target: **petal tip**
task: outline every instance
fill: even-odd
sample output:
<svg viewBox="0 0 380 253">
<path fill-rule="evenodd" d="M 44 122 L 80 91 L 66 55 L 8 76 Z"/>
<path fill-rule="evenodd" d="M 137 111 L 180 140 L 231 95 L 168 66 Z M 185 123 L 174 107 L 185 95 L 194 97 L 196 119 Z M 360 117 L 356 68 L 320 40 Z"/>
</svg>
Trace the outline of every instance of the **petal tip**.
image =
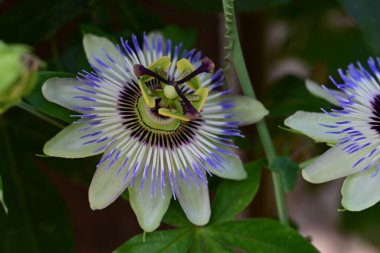
<svg viewBox="0 0 380 253">
<path fill-rule="evenodd" d="M 188 184 L 184 182 L 179 182 L 179 189 L 176 195 L 179 202 L 185 214 L 190 222 L 198 226 L 202 226 L 208 223 L 210 218 L 211 212 L 209 196 L 207 184 L 197 188 L 193 183 L 190 189 L 188 188 Z"/>
<path fill-rule="evenodd" d="M 92 189 L 91 184 L 90 186 L 88 196 L 89 203 L 91 210 L 99 210 L 103 209 L 109 205 L 113 201 L 104 201 L 104 199 L 99 197 L 98 194 L 94 193 Z"/>
<path fill-rule="evenodd" d="M 243 180 L 247 178 L 248 176 L 247 172 L 245 170 L 241 172 L 241 174 L 234 179 L 238 180 Z"/>
<path fill-rule="evenodd" d="M 142 189 L 136 184 L 130 187 L 128 187 L 130 204 L 137 218 L 139 224 L 142 229 L 146 232 L 152 232 L 159 227 L 164 216 L 169 207 L 171 199 L 172 193 L 169 187 L 165 187 L 163 190 L 163 195 L 159 194 L 155 196 L 151 196 L 150 185 L 151 184 L 145 183 Z M 141 181 L 143 175 L 142 174 L 138 176 L 137 181 Z M 160 186 L 156 185 L 158 191 Z"/>
<path fill-rule="evenodd" d="M 342 205 L 346 210 L 355 212 L 362 211 L 373 206 L 378 203 L 379 200 L 376 198 L 371 198 L 367 195 L 368 196 L 363 196 L 360 198 L 358 198 L 354 196 L 351 196 L 354 194 L 350 194 L 345 191 L 348 191 L 345 186 L 344 184 L 341 190 L 341 192 L 343 197 L 341 203 Z M 355 189 L 356 191 L 360 191 L 360 189 Z"/>
<path fill-rule="evenodd" d="M 378 178 L 373 178 L 372 175 L 373 170 L 377 170 L 376 166 L 363 173 L 358 173 L 350 176 L 346 178 L 341 189 L 342 199 L 341 203 L 344 208 L 350 211 L 361 211 L 371 207 L 378 203 L 380 200 L 379 188 L 380 189 Z"/>
<path fill-rule="evenodd" d="M 43 147 L 43 153 L 46 155 L 50 156 L 54 156 L 55 155 L 50 152 L 49 144 L 49 140 L 48 143 L 47 141 Z"/>
<path fill-rule="evenodd" d="M 94 206 L 91 202 L 90 200 L 89 205 L 90 203 L 90 209 L 94 211 L 97 210 L 99 209 L 95 207 L 97 206 Z"/>
<path fill-rule="evenodd" d="M 229 156 L 225 155 L 227 156 L 224 156 L 223 163 L 224 167 L 219 170 L 215 170 L 212 166 L 208 165 L 207 166 L 211 173 L 218 176 L 222 178 L 234 180 L 242 180 L 246 178 L 247 178 L 247 173 L 241 160 L 239 157 Z M 232 150 L 228 150 L 233 153 L 234 151 Z"/>
<path fill-rule="evenodd" d="M 203 212 L 199 215 L 187 215 L 187 216 L 191 223 L 197 226 L 202 226 L 206 225 L 209 221 L 210 220 L 211 212 L 209 209 L 208 212 Z"/>
<path fill-rule="evenodd" d="M 143 224 L 139 222 L 140 227 L 144 230 L 143 231 L 148 233 L 153 232 L 158 228 L 160 224 L 156 225 L 155 223 L 155 225 L 149 224 Z"/>
<path fill-rule="evenodd" d="M 305 85 L 308 90 L 308 91 L 312 93 L 313 89 L 313 88 L 318 87 L 319 89 L 320 85 L 319 85 L 314 81 L 310 79 L 305 79 Z"/>
<path fill-rule="evenodd" d="M 377 203 L 373 203 L 367 204 L 369 203 L 360 203 L 352 201 L 351 198 L 347 197 L 348 196 L 343 195 L 341 203 L 342 205 L 346 210 L 356 212 L 364 210 L 372 206 Z M 343 192 L 343 187 L 342 189 L 342 194 Z"/>
<path fill-rule="evenodd" d="M 309 115 L 312 115 L 312 113 L 310 113 L 303 111 L 296 111 L 295 113 L 287 117 L 284 121 L 284 125 L 290 128 L 298 130 L 298 123 L 303 123 L 302 119 L 308 118 L 309 121 L 310 119 Z M 318 122 L 319 121 L 315 120 L 315 124 L 318 124 Z"/>
<path fill-rule="evenodd" d="M 55 144 L 54 137 L 53 138 L 49 140 L 44 144 L 43 149 L 43 153 L 46 155 L 53 157 L 59 157 L 70 158 L 64 155 L 60 151 L 56 149 L 54 144 L 54 142 Z"/>
<path fill-rule="evenodd" d="M 233 180 L 242 180 L 246 179 L 248 175 L 244 168 L 241 170 L 239 170 L 232 174 L 230 173 L 229 172 L 227 176 L 225 176 L 221 175 L 220 177 Z"/>
<path fill-rule="evenodd" d="M 86 33 L 83 37 L 83 44 L 87 44 L 88 43 L 92 41 L 90 40 L 92 40 L 101 38 L 103 38 L 96 35 L 90 33 Z"/>
<path fill-rule="evenodd" d="M 317 184 L 325 182 L 325 181 L 322 180 L 317 177 L 314 177 L 310 172 L 311 168 L 306 167 L 306 168 L 302 170 L 302 176 L 304 179 L 305 180 L 311 183 Z"/>
<path fill-rule="evenodd" d="M 156 219 L 139 219 L 138 217 L 138 222 L 140 226 L 143 230 L 145 232 L 152 232 L 156 230 L 160 225 L 161 224 L 161 220 L 157 221 Z"/>
<path fill-rule="evenodd" d="M 41 91 L 42 93 L 44 98 L 51 102 L 53 102 L 51 96 L 51 92 L 54 92 L 55 86 L 54 88 L 54 83 L 55 85 L 57 79 L 61 79 L 63 78 L 53 77 L 48 79 L 42 84 Z"/>
<path fill-rule="evenodd" d="M 263 118 L 269 114 L 269 112 L 259 100 L 250 97 L 242 96 L 233 96 L 232 98 L 234 101 L 235 107 L 232 108 L 232 110 L 236 115 L 240 115 L 235 118 L 239 121 L 241 126 L 243 126 L 253 124 L 258 122 L 263 119 Z"/>
</svg>

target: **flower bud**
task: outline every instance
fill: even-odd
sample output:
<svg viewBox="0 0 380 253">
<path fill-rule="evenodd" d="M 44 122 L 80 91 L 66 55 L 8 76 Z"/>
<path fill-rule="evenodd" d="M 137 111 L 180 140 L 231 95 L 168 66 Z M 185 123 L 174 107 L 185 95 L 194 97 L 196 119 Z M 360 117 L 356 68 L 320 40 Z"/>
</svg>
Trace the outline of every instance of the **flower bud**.
<svg viewBox="0 0 380 253">
<path fill-rule="evenodd" d="M 24 45 L 18 44 L 6 44 L 0 40 L 0 114 L 4 112 L 8 108 L 18 103 L 22 96 L 26 95 L 33 87 L 36 77 L 36 73 L 40 62 L 38 58 L 30 53 L 30 48 Z"/>
</svg>

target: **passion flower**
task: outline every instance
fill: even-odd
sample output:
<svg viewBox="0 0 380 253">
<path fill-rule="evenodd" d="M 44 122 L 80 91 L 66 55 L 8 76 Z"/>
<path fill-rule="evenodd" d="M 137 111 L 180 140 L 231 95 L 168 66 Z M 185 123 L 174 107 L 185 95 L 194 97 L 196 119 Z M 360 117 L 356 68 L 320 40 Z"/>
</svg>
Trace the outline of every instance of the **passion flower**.
<svg viewBox="0 0 380 253">
<path fill-rule="evenodd" d="M 77 79 L 57 78 L 49 79 L 42 87 L 45 98 L 60 105 L 79 112 L 77 121 L 67 127 L 46 143 L 44 151 L 47 155 L 70 158 L 80 158 L 103 153 L 89 188 L 89 201 L 92 209 L 102 209 L 109 205 L 128 187 L 131 205 L 137 216 L 140 226 L 146 231 L 153 231 L 158 227 L 172 197 L 178 199 L 188 219 L 196 225 L 204 225 L 209 221 L 210 211 L 207 177 L 212 174 L 231 179 L 242 179 L 247 176 L 242 163 L 234 151 L 236 147 L 230 138 L 241 135 L 237 125 L 252 123 L 261 119 L 267 112 L 260 102 L 245 97 L 229 96 L 227 91 L 217 91 L 223 85 L 223 76 L 220 70 L 214 72 L 214 64 L 209 58 L 202 58 L 201 53 L 194 50 L 181 50 L 181 45 L 173 47 L 171 40 L 164 40 L 160 35 L 144 36 L 142 46 L 134 35 L 131 42 L 123 40 L 116 46 L 107 39 L 88 34 L 84 38 L 84 48 L 93 71 L 81 71 Z"/>
<path fill-rule="evenodd" d="M 379 179 L 380 163 L 380 76 L 379 67 L 380 59 L 369 58 L 368 63 L 370 71 L 366 70 L 359 62 L 357 65 L 351 64 L 346 71 L 340 70 L 341 83 L 331 79 L 338 89 L 322 88 L 311 81 L 307 81 L 307 88 L 315 95 L 321 97 L 334 104 L 337 108 L 331 109 L 331 111 L 322 109 L 325 113 L 298 112 L 285 120 L 285 125 L 309 136 L 317 141 L 326 142 L 332 147 L 306 167 L 302 172 L 303 178 L 312 183 L 322 183 L 346 176 L 342 188 L 342 206 L 346 209 L 352 211 L 360 211 L 372 206 L 380 201 L 380 183 Z"/>
</svg>

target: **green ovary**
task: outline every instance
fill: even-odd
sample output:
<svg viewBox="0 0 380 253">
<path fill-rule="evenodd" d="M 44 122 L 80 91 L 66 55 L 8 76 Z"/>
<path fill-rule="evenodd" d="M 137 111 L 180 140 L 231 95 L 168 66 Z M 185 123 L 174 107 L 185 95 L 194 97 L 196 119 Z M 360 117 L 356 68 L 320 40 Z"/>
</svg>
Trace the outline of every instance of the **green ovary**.
<svg viewBox="0 0 380 253">
<path fill-rule="evenodd" d="M 145 102 L 143 97 L 141 96 L 140 96 L 137 103 L 137 107 L 136 109 L 139 116 L 139 119 L 143 124 L 144 125 L 151 130 L 156 130 L 166 132 L 171 132 L 176 131 L 179 126 L 180 126 L 181 122 L 179 119 L 177 119 L 170 117 L 164 117 L 153 111 L 154 109 L 150 108 Z"/>
</svg>

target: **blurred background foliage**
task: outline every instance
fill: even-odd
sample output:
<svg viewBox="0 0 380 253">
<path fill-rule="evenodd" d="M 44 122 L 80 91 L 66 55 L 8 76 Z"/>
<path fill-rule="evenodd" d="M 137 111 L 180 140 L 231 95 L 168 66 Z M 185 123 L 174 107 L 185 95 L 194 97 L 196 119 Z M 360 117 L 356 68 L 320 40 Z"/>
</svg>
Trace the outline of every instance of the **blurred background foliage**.
<svg viewBox="0 0 380 253">
<path fill-rule="evenodd" d="M 238 19 L 241 41 L 252 80 L 259 97 L 270 111 L 269 124 L 279 154 L 288 155 L 297 162 L 302 162 L 322 152 L 326 147 L 322 145 L 315 145 L 305 137 L 297 136 L 280 129 L 284 118 L 297 110 L 318 111 L 322 107 L 330 107 L 327 103 L 310 95 L 305 89 L 303 80 L 307 77 L 330 86 L 329 76 L 337 77 L 337 68 L 344 68 L 350 63 L 357 61 L 366 61 L 369 56 L 377 56 L 380 52 L 379 14 L 380 0 L 235 0 L 235 7 L 238 12 Z M 41 156 L 43 144 L 60 129 L 57 125 L 64 125 L 71 121 L 69 111 L 57 108 L 43 100 L 38 89 L 47 78 L 57 73 L 42 72 L 39 77 L 35 90 L 24 101 L 49 116 L 55 116 L 56 126 L 41 120 L 15 107 L 2 116 L 0 141 L 0 174 L 3 180 L 4 197 L 9 213 L 0 208 L 0 252 L 110 252 L 129 238 L 141 232 L 127 202 L 121 199 L 104 211 L 90 212 L 87 200 L 87 188 L 95 167 L 96 159 L 66 160 Z M 219 67 L 223 67 L 224 28 L 221 1 L 152 0 L 2 0 L 0 4 L 0 39 L 8 43 L 23 43 L 32 46 L 34 52 L 46 63 L 45 70 L 74 74 L 83 69 L 89 69 L 82 46 L 82 36 L 86 33 L 101 35 L 118 42 L 120 37 L 127 38 L 133 33 L 140 36 L 143 32 L 160 31 L 176 43 L 182 42 L 185 48 L 195 47 L 214 60 Z M 379 205 L 359 213 L 344 212 L 339 214 L 339 220 L 335 227 L 340 233 L 349 233 L 369 242 L 380 251 L 380 245 L 377 236 L 380 232 Z M 259 192 L 250 208 L 245 212 L 246 216 L 274 217 L 275 211 L 271 185 L 268 174 L 264 172 Z M 246 151 L 242 154 L 248 161 L 264 156 L 253 126 L 242 129 L 248 138 L 236 141 Z M 310 186 L 298 179 L 297 188 L 302 184 L 303 198 L 312 198 L 314 192 L 319 190 L 322 186 Z M 228 78 L 230 84 L 239 92 L 235 77 L 231 74 Z M 221 180 L 213 179 L 210 184 L 215 190 Z"/>
</svg>

